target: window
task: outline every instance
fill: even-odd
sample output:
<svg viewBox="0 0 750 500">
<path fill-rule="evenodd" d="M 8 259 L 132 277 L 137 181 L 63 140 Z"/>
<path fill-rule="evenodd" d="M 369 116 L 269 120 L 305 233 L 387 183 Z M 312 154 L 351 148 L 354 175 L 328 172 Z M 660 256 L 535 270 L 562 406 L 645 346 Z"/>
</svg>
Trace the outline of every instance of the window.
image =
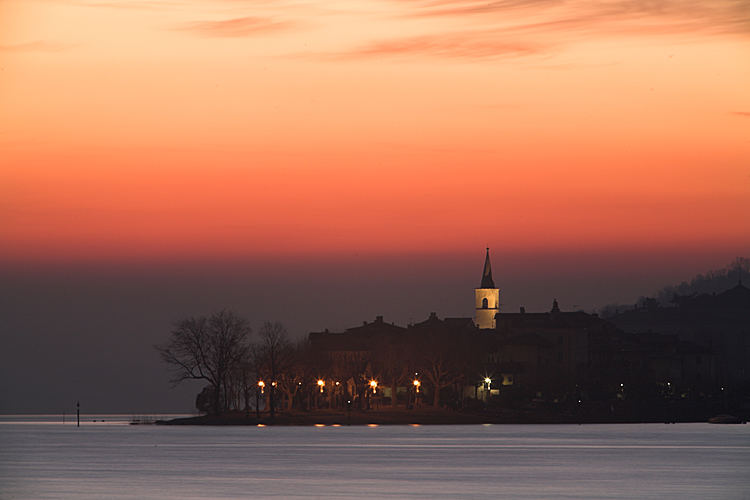
<svg viewBox="0 0 750 500">
<path fill-rule="evenodd" d="M 488 309 L 488 300 L 486 297 L 482 299 L 482 308 L 484 309 Z"/>
</svg>

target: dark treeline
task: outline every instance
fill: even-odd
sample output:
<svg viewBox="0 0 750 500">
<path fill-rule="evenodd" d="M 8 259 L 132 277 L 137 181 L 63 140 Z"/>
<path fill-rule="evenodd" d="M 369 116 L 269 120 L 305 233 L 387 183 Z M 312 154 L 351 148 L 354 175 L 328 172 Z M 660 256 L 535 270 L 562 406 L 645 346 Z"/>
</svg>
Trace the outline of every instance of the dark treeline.
<svg viewBox="0 0 750 500">
<path fill-rule="evenodd" d="M 738 257 L 732 262 L 720 269 L 699 274 L 688 280 L 676 285 L 667 285 L 656 291 L 653 296 L 642 296 L 633 304 L 608 304 L 599 310 L 600 316 L 608 318 L 629 310 L 658 307 L 669 307 L 675 305 L 675 298 L 694 295 L 719 293 L 730 288 L 745 279 L 745 283 L 750 283 L 750 258 Z"/>
<path fill-rule="evenodd" d="M 407 329 L 383 322 L 379 316 L 376 321 L 342 334 L 324 332 L 311 334 L 309 339 L 296 343 L 289 342 L 283 324 L 265 322 L 255 335 L 251 330 L 247 321 L 230 311 L 224 310 L 205 317 L 192 317 L 176 323 L 167 343 L 155 347 L 172 370 L 174 383 L 189 379 L 204 380 L 207 384 L 196 398 L 196 407 L 205 413 L 219 414 L 231 411 L 257 411 L 259 407 L 272 414 L 279 411 L 327 408 L 352 408 L 365 409 L 387 405 L 440 405 L 446 401 L 460 401 L 464 386 L 483 379 L 487 344 L 469 319 L 462 320 L 458 329 L 444 326 L 436 328 L 420 324 Z"/>
<path fill-rule="evenodd" d="M 301 360 L 298 356 L 300 349 L 289 342 L 285 329 L 280 323 L 265 322 L 258 331 L 258 341 L 251 343 L 252 331 L 247 320 L 228 310 L 223 310 L 208 316 L 190 317 L 176 323 L 166 344 L 155 346 L 163 360 L 169 365 L 173 373 L 172 384 L 187 380 L 204 380 L 208 385 L 196 396 L 196 406 L 199 410 L 216 415 L 232 410 L 247 410 L 257 406 L 257 392 L 261 391 L 268 402 L 267 406 L 272 413 L 276 405 L 275 393 L 294 395 L 295 390 L 293 381 L 296 368 L 302 366 Z M 265 386 L 264 379 L 269 381 L 267 391 Z"/>
<path fill-rule="evenodd" d="M 718 357 L 711 351 L 670 336 L 628 334 L 598 317 L 581 312 L 561 312 L 555 309 L 546 313 L 498 313 L 496 329 L 479 330 L 470 318 L 439 318 L 433 314 L 427 320 L 404 328 L 384 321 L 381 317 L 340 333 L 312 332 L 304 342 L 291 343 L 282 324 L 266 322 L 253 334 L 245 320 L 226 310 L 207 317 L 190 318 L 177 323 L 167 343 L 156 348 L 174 371 L 174 383 L 187 379 L 202 379 L 208 383 L 195 401 L 199 411 L 216 415 L 231 412 L 265 412 L 272 417 L 278 412 L 318 410 L 367 410 L 372 408 L 429 406 L 465 410 L 505 411 L 517 409 L 571 416 L 588 410 L 609 417 L 643 418 L 670 401 L 713 408 L 726 403 L 727 396 L 747 393 L 717 371 Z"/>
</svg>

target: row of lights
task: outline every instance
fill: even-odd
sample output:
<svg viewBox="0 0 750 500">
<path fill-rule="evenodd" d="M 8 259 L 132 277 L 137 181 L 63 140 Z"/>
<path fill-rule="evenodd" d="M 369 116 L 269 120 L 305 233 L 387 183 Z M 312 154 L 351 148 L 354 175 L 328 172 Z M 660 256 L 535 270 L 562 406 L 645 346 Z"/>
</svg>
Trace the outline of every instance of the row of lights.
<svg viewBox="0 0 750 500">
<path fill-rule="evenodd" d="M 321 379 L 317 379 L 317 384 L 322 394 L 324 391 L 325 385 L 325 380 Z M 372 389 L 374 395 L 377 389 L 378 383 L 375 379 L 371 379 L 369 385 Z M 415 378 L 412 383 L 417 393 L 420 391 L 421 381 Z M 257 384 L 260 389 L 262 394 L 264 393 L 265 383 L 262 379 Z M 335 386 L 339 386 L 341 382 L 336 381 Z M 276 387 L 277 382 L 272 382 L 272 386 Z M 298 384 L 301 385 L 301 382 Z"/>
<path fill-rule="evenodd" d="M 266 385 L 264 381 L 263 382 L 262 380 L 258 382 L 258 387 L 260 388 L 261 392 L 262 395 L 264 392 L 265 385 Z M 277 382 L 273 381 L 271 385 L 274 387 L 278 386 L 277 385 Z"/>
</svg>

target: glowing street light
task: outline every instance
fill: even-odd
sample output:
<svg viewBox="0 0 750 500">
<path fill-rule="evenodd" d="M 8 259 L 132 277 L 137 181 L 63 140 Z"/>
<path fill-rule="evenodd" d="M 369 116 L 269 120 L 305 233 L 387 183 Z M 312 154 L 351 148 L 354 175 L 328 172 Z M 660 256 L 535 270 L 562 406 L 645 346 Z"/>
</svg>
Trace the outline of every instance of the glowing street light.
<svg viewBox="0 0 750 500">
<path fill-rule="evenodd" d="M 483 381 L 485 385 L 486 389 L 485 396 L 486 402 L 489 402 L 489 398 L 491 393 L 491 385 L 492 381 L 490 377 L 486 376 Z"/>
<path fill-rule="evenodd" d="M 318 379 L 317 382 L 318 387 L 319 386 L 321 394 L 322 393 L 324 392 L 325 382 L 323 379 Z"/>
<path fill-rule="evenodd" d="M 377 385 L 378 387 L 378 383 L 377 381 L 373 379 L 372 381 L 371 379 L 369 384 L 372 389 L 374 395 L 376 393 Z"/>
<path fill-rule="evenodd" d="M 414 379 L 413 382 L 413 384 L 415 388 L 416 393 L 419 393 L 420 389 L 421 383 L 418 379 Z"/>
<path fill-rule="evenodd" d="M 263 380 L 259 380 L 257 384 L 257 385 L 260 390 L 260 394 L 257 389 L 255 394 L 256 396 L 256 403 L 255 407 L 256 415 L 256 419 L 260 419 L 260 410 L 259 406 L 260 402 L 260 395 L 264 393 L 265 383 Z"/>
</svg>

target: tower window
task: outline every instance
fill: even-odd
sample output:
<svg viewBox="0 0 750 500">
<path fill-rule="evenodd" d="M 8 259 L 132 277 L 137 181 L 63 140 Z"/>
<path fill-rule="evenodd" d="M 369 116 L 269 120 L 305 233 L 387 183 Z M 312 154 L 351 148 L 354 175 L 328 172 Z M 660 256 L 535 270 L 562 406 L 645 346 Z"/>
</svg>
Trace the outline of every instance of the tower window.
<svg viewBox="0 0 750 500">
<path fill-rule="evenodd" d="M 488 300 L 486 297 L 482 299 L 482 308 L 484 309 L 488 309 Z"/>
</svg>

